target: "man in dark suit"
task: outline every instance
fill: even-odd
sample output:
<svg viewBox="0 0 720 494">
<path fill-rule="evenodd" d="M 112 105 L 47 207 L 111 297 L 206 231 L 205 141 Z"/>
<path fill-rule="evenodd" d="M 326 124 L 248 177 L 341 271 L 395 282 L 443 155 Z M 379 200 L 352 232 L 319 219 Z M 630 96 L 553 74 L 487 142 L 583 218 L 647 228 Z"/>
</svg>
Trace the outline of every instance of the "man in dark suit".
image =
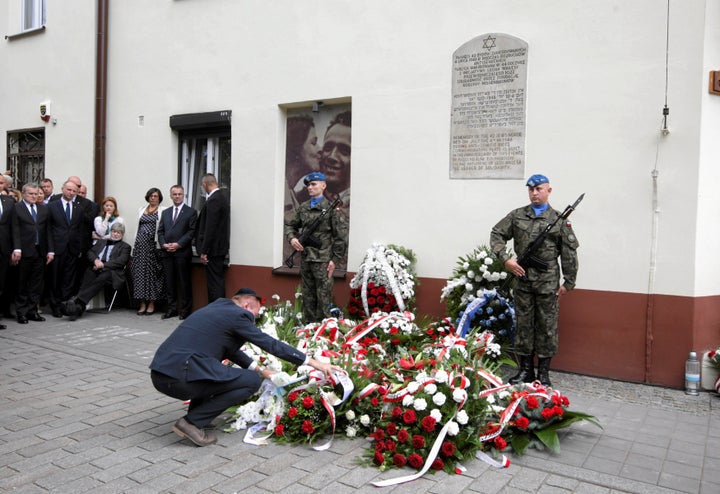
<svg viewBox="0 0 720 494">
<path fill-rule="evenodd" d="M 15 212 L 12 223 L 13 252 L 11 257 L 12 263 L 19 266 L 19 279 L 15 301 L 17 322 L 21 324 L 27 324 L 29 320 L 38 321 L 45 321 L 38 313 L 37 309 L 42 287 L 44 265 L 53 261 L 54 253 L 53 239 L 50 233 L 49 211 L 47 206 L 43 204 L 36 204 L 39 186 L 34 183 L 26 183 L 22 189 L 22 200 L 15 205 Z"/>
<path fill-rule="evenodd" d="M 123 223 L 116 222 L 111 225 L 110 232 L 111 239 L 101 239 L 87 252 L 87 259 L 91 265 L 85 273 L 78 295 L 62 303 L 62 311 L 72 322 L 83 314 L 89 301 L 107 285 L 117 290 L 121 289 L 125 283 L 125 268 L 129 260 L 131 251 L 131 246 L 122 240 L 125 230 Z"/>
<path fill-rule="evenodd" d="M 12 220 L 16 203 L 12 197 L 3 194 L 6 184 L 4 179 L 0 176 L 0 297 L 3 293 L 5 288 L 5 282 L 13 249 L 11 228 Z M 0 330 L 6 329 L 6 325 L 0 324 Z"/>
<path fill-rule="evenodd" d="M 187 415 L 176 422 L 172 430 L 182 437 L 186 437 L 199 446 L 205 446 L 215 443 L 217 439 L 212 433 L 205 432 L 203 428 L 230 406 L 241 404 L 258 390 L 263 378 L 269 378 L 276 372 L 262 368 L 240 349 L 247 341 L 280 358 L 297 365 L 307 364 L 328 375 L 333 371 L 342 371 L 339 367 L 313 359 L 291 346 L 264 333 L 253 324 L 261 308 L 261 300 L 251 288 L 241 288 L 232 299 L 221 298 L 192 314 L 160 345 L 150 366 L 153 386 L 162 393 L 181 400 L 190 400 Z M 229 367 L 223 364 L 225 358 L 241 367 Z"/>
<path fill-rule="evenodd" d="M 219 189 L 218 182 L 213 174 L 205 174 L 202 179 L 202 187 L 206 194 L 207 198 L 199 217 L 198 224 L 196 245 L 198 254 L 206 269 L 208 297 L 208 304 L 219 298 L 225 296 L 224 262 L 229 250 L 230 222 L 230 207 L 228 198 L 223 191 Z"/>
<path fill-rule="evenodd" d="M 165 209 L 162 214 L 158 227 L 158 240 L 161 247 L 161 253 L 167 289 L 167 310 L 162 319 L 178 316 L 182 319 L 186 318 L 192 311 L 192 290 L 191 277 L 192 241 L 195 234 L 197 215 L 196 210 L 184 204 L 184 188 L 180 185 L 174 185 L 170 190 L 173 207 Z M 182 298 L 182 302 L 178 308 L 178 282 Z"/>
<path fill-rule="evenodd" d="M 78 192 L 77 184 L 69 180 L 62 185 L 61 192 L 61 197 L 48 203 L 48 207 L 50 214 L 51 233 L 55 249 L 55 258 L 51 268 L 50 306 L 54 317 L 62 317 L 60 304 L 71 297 L 77 288 L 78 264 L 85 266 L 84 257 L 89 247 L 87 242 L 89 223 L 86 209 L 81 203 L 75 200 Z"/>
</svg>

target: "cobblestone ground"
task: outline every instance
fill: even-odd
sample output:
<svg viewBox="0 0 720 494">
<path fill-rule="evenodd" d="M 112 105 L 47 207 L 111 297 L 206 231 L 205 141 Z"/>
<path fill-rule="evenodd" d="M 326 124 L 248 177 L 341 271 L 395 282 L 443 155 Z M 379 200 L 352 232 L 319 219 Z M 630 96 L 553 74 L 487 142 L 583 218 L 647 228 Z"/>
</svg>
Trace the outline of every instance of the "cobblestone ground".
<svg viewBox="0 0 720 494">
<path fill-rule="evenodd" d="M 686 396 L 683 391 L 552 372 L 553 383 L 571 399 L 571 408 L 596 415 L 604 429 L 580 422 L 562 432 L 560 455 L 531 449 L 522 457 L 511 455 L 512 463 L 508 469 L 496 470 L 476 459 L 465 462 L 465 475 L 434 474 L 394 487 L 376 489 L 369 482 L 399 476 L 398 471 L 381 472 L 358 464 L 366 440 L 336 439 L 329 451 L 316 452 L 303 446 L 280 445 L 254 446 L 243 443 L 243 433 L 219 434 L 218 445 L 198 449 L 171 432 L 173 422 L 184 414 L 184 404 L 157 393 L 150 384 L 147 366 L 158 345 L 179 321 L 137 316 L 133 312 L 115 311 L 110 314 L 91 313 L 73 323 L 57 319 L 21 326 L 4 319 L 9 328 L 0 334 L 0 492 L 27 493 L 201 493 L 350 492 L 436 493 L 457 492 L 484 493 L 662 493 L 677 492 L 718 494 L 720 486 L 720 398 L 707 391 L 696 397 Z"/>
</svg>

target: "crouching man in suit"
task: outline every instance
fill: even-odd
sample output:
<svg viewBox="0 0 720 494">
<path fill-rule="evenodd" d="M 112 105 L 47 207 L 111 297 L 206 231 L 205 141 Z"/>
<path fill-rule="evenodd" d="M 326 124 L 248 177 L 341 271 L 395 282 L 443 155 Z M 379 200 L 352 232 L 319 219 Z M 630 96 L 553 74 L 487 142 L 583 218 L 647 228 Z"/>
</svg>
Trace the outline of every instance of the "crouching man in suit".
<svg viewBox="0 0 720 494">
<path fill-rule="evenodd" d="M 68 316 L 72 322 L 84 313 L 87 303 L 106 286 L 111 286 L 116 290 L 122 288 L 125 282 L 125 267 L 130 257 L 131 246 L 122 240 L 125 230 L 124 224 L 114 222 L 110 230 L 110 239 L 101 239 L 88 251 L 87 256 L 91 266 L 85 273 L 80 289 L 77 295 L 69 300 L 64 302 L 62 306 L 63 313 Z"/>
</svg>

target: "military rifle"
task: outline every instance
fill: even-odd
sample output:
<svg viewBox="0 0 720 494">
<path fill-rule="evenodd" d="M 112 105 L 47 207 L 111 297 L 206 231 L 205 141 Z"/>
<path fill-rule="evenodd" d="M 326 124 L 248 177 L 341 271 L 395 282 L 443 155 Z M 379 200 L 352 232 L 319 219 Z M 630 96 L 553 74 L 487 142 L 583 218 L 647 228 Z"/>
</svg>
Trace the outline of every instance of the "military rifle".
<svg viewBox="0 0 720 494">
<path fill-rule="evenodd" d="M 568 205 L 565 209 L 552 223 L 548 224 L 542 232 L 537 236 L 517 259 L 518 264 L 526 271 L 531 267 L 543 272 L 549 267 L 547 262 L 535 256 L 535 252 L 541 247 L 546 237 L 558 221 L 567 219 L 583 199 L 585 194 L 583 192 L 572 205 Z M 498 292 L 505 294 L 514 278 L 511 272 Z M 527 281 L 526 274 L 519 278 L 522 281 Z"/>
<path fill-rule="evenodd" d="M 313 235 L 315 231 L 319 226 L 325 215 L 335 208 L 340 201 L 339 195 L 330 205 L 328 208 L 323 209 L 318 217 L 313 220 L 307 227 L 305 227 L 300 235 L 297 239 L 303 247 L 314 247 L 319 248 L 321 245 L 320 241 L 315 237 Z M 294 267 L 294 256 L 298 251 L 293 248 L 292 252 L 284 261 L 285 265 L 290 268 Z"/>
</svg>

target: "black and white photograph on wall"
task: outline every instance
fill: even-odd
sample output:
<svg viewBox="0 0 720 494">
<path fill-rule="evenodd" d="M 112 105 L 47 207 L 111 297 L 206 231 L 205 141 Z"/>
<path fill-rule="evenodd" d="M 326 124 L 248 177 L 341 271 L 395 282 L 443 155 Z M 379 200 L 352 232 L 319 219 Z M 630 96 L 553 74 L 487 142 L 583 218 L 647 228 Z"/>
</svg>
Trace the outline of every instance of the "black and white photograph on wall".
<svg viewBox="0 0 720 494">
<path fill-rule="evenodd" d="M 285 216 L 292 215 L 297 207 L 309 198 L 303 179 L 310 173 L 318 171 L 325 175 L 327 185 L 325 196 L 331 202 L 339 198 L 338 206 L 345 216 L 349 227 L 350 196 L 351 135 L 351 104 L 327 105 L 316 103 L 311 107 L 287 110 L 284 211 Z M 283 259 L 287 259 L 294 251 L 283 236 Z M 347 267 L 347 255 L 336 269 L 336 273 L 345 274 Z M 299 272 L 299 259 L 297 255 L 292 270 Z"/>
</svg>

